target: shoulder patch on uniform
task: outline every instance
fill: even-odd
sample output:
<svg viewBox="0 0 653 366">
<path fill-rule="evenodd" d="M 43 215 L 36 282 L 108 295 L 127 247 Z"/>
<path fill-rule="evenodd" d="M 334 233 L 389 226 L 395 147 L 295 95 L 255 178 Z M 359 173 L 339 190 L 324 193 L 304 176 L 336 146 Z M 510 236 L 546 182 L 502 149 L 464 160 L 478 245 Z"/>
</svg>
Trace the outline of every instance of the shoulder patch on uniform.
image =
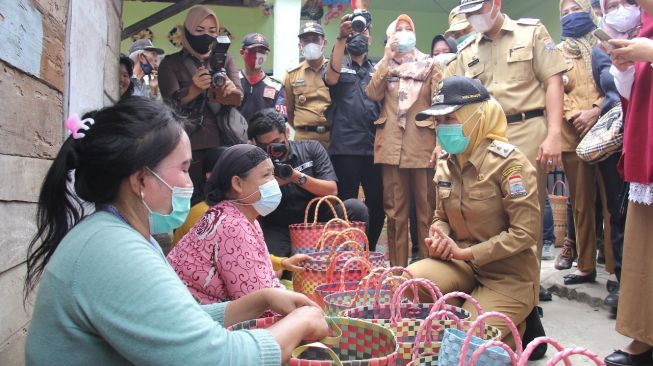
<svg viewBox="0 0 653 366">
<path fill-rule="evenodd" d="M 541 20 L 536 18 L 521 18 L 516 21 L 518 24 L 535 26 L 541 24 Z"/>
<path fill-rule="evenodd" d="M 457 48 L 457 53 L 460 53 L 462 50 L 470 45 L 475 42 L 476 38 L 476 33 L 474 33 L 474 34 L 463 41 Z"/>
<path fill-rule="evenodd" d="M 494 140 L 488 147 L 488 149 L 496 154 L 505 158 L 509 156 L 516 148 L 516 146 L 502 141 Z"/>
<path fill-rule="evenodd" d="M 520 174 L 522 170 L 523 166 L 519 164 L 514 164 L 516 165 L 512 165 L 504 170 L 502 173 L 502 177 L 505 178 L 506 178 L 514 174 Z"/>
<path fill-rule="evenodd" d="M 510 191 L 510 197 L 515 198 L 525 196 L 529 194 L 525 187 L 523 183 L 522 177 L 520 172 L 516 172 L 518 173 L 514 173 L 507 177 Z"/>
<path fill-rule="evenodd" d="M 289 73 L 294 71 L 300 68 L 302 64 L 301 63 L 299 64 L 294 66 L 287 69 L 288 74 Z"/>
</svg>

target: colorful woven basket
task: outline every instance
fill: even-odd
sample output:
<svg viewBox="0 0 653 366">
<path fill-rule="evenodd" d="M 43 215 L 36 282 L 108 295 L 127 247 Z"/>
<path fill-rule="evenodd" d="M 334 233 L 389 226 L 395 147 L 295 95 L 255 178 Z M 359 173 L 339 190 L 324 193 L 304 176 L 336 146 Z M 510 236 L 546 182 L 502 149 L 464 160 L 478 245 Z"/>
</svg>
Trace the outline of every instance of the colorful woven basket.
<svg viewBox="0 0 653 366">
<path fill-rule="evenodd" d="M 317 246 L 321 236 L 328 231 L 332 231 L 339 232 L 351 227 L 361 229 L 364 233 L 367 225 L 363 222 L 350 222 L 348 218 L 347 211 L 343 202 L 336 196 L 328 195 L 330 196 L 317 197 L 309 201 L 305 210 L 304 222 L 296 224 L 289 225 L 289 230 L 291 245 L 291 254 L 304 254 L 321 251 Z M 335 218 L 326 223 L 318 223 L 319 209 L 323 203 L 329 207 L 334 217 Z M 344 219 L 339 219 L 332 202 L 340 204 Z M 311 207 L 315 202 L 314 218 L 312 223 L 308 223 Z M 331 248 L 325 248 L 322 250 L 328 250 Z"/>
<path fill-rule="evenodd" d="M 565 182 L 561 180 L 555 182 L 548 196 L 553 215 L 554 227 L 554 233 L 556 238 L 555 245 L 558 246 L 562 246 L 567 235 L 567 204 L 568 196 Z M 555 191 L 557 184 L 561 184 L 563 188 L 563 195 L 556 195 Z"/>
</svg>

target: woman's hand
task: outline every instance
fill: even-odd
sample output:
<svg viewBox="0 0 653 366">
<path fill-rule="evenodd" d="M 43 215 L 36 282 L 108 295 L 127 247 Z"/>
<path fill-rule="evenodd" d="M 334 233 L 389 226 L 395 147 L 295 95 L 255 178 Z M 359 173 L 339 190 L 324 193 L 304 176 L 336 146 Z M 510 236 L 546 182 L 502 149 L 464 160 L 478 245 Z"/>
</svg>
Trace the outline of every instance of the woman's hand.
<svg viewBox="0 0 653 366">
<path fill-rule="evenodd" d="M 429 166 L 430 168 L 434 168 L 436 165 L 438 156 L 442 153 L 442 149 L 440 146 L 436 146 L 433 151 L 431 157 L 429 161 Z"/>
<path fill-rule="evenodd" d="M 281 261 L 281 266 L 286 270 L 293 272 L 299 272 L 304 270 L 303 263 L 310 258 L 304 254 L 297 254 L 290 257 L 291 258 L 286 258 Z"/>
<path fill-rule="evenodd" d="M 390 59 L 395 59 L 398 45 L 396 35 L 393 35 L 389 38 L 388 38 L 386 46 L 385 46 L 383 59 L 387 61 L 392 60 Z"/>
<path fill-rule="evenodd" d="M 321 308 L 314 302 L 304 295 L 283 289 L 271 288 L 260 291 L 265 291 L 265 295 L 266 308 L 275 312 L 281 315 L 286 315 L 301 307 L 315 307 L 321 312 Z"/>
<path fill-rule="evenodd" d="M 211 86 L 212 80 L 211 76 L 206 67 L 202 66 L 197 69 L 195 74 L 192 78 L 193 86 L 201 91 L 207 90 Z"/>
<path fill-rule="evenodd" d="M 433 224 L 430 229 L 430 233 L 431 237 L 425 239 L 428 247 L 429 257 L 444 260 L 449 260 L 454 259 L 456 253 L 459 248 L 455 242 L 438 227 Z"/>
<path fill-rule="evenodd" d="M 618 48 L 616 48 L 611 50 L 610 54 L 614 61 L 616 59 L 622 62 L 653 62 L 653 40 L 639 37 L 630 40 L 624 39 L 613 39 L 609 40 L 609 44 Z"/>
<path fill-rule="evenodd" d="M 298 308 L 267 329 L 273 336 L 281 348 L 282 354 L 282 364 L 284 364 L 290 357 L 294 349 L 303 341 L 316 341 L 328 336 L 328 327 L 322 310 L 316 307 L 308 306 Z"/>
</svg>

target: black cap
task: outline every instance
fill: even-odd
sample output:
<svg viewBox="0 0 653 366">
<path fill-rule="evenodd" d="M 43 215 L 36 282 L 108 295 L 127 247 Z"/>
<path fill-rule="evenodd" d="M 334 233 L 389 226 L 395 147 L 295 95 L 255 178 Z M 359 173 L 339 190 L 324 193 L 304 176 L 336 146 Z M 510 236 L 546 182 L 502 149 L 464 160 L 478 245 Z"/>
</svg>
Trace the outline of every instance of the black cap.
<svg viewBox="0 0 653 366">
<path fill-rule="evenodd" d="M 469 13 L 474 12 L 480 9 L 485 1 L 488 1 L 486 0 L 460 0 L 460 6 L 459 11 L 462 13 Z"/>
<path fill-rule="evenodd" d="M 261 47 L 265 48 L 269 51 L 270 49 L 268 40 L 262 34 L 258 33 L 250 33 L 245 36 L 243 40 L 243 44 L 242 48 L 245 49 L 256 47 Z"/>
<path fill-rule="evenodd" d="M 163 49 L 154 47 L 150 39 L 141 39 L 134 42 L 133 43 L 130 48 L 129 51 L 130 54 L 139 50 L 152 51 L 160 55 L 164 54 L 164 50 Z"/>
<path fill-rule="evenodd" d="M 299 32 L 298 37 L 302 37 L 300 36 L 310 33 L 315 33 L 319 35 L 324 36 L 325 34 L 323 27 L 319 24 L 314 22 L 307 22 L 301 27 Z"/>
<path fill-rule="evenodd" d="M 416 115 L 416 120 L 421 121 L 433 116 L 441 116 L 453 113 L 465 105 L 482 102 L 490 99 L 489 93 L 479 80 L 460 76 L 451 76 L 440 82 L 440 86 L 438 92 L 433 96 L 432 106 L 428 109 L 421 112 Z"/>
</svg>

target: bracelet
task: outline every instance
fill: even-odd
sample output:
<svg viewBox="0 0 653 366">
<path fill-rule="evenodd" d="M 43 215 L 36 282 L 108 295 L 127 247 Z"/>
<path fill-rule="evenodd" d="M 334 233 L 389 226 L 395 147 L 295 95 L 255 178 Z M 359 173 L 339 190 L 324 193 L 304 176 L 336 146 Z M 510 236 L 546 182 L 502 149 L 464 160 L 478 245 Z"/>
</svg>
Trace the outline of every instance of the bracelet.
<svg viewBox="0 0 653 366">
<path fill-rule="evenodd" d="M 329 62 L 329 66 L 332 71 L 338 74 L 342 73 L 341 72 L 336 70 L 335 69 L 333 66 L 332 62 Z"/>
</svg>

